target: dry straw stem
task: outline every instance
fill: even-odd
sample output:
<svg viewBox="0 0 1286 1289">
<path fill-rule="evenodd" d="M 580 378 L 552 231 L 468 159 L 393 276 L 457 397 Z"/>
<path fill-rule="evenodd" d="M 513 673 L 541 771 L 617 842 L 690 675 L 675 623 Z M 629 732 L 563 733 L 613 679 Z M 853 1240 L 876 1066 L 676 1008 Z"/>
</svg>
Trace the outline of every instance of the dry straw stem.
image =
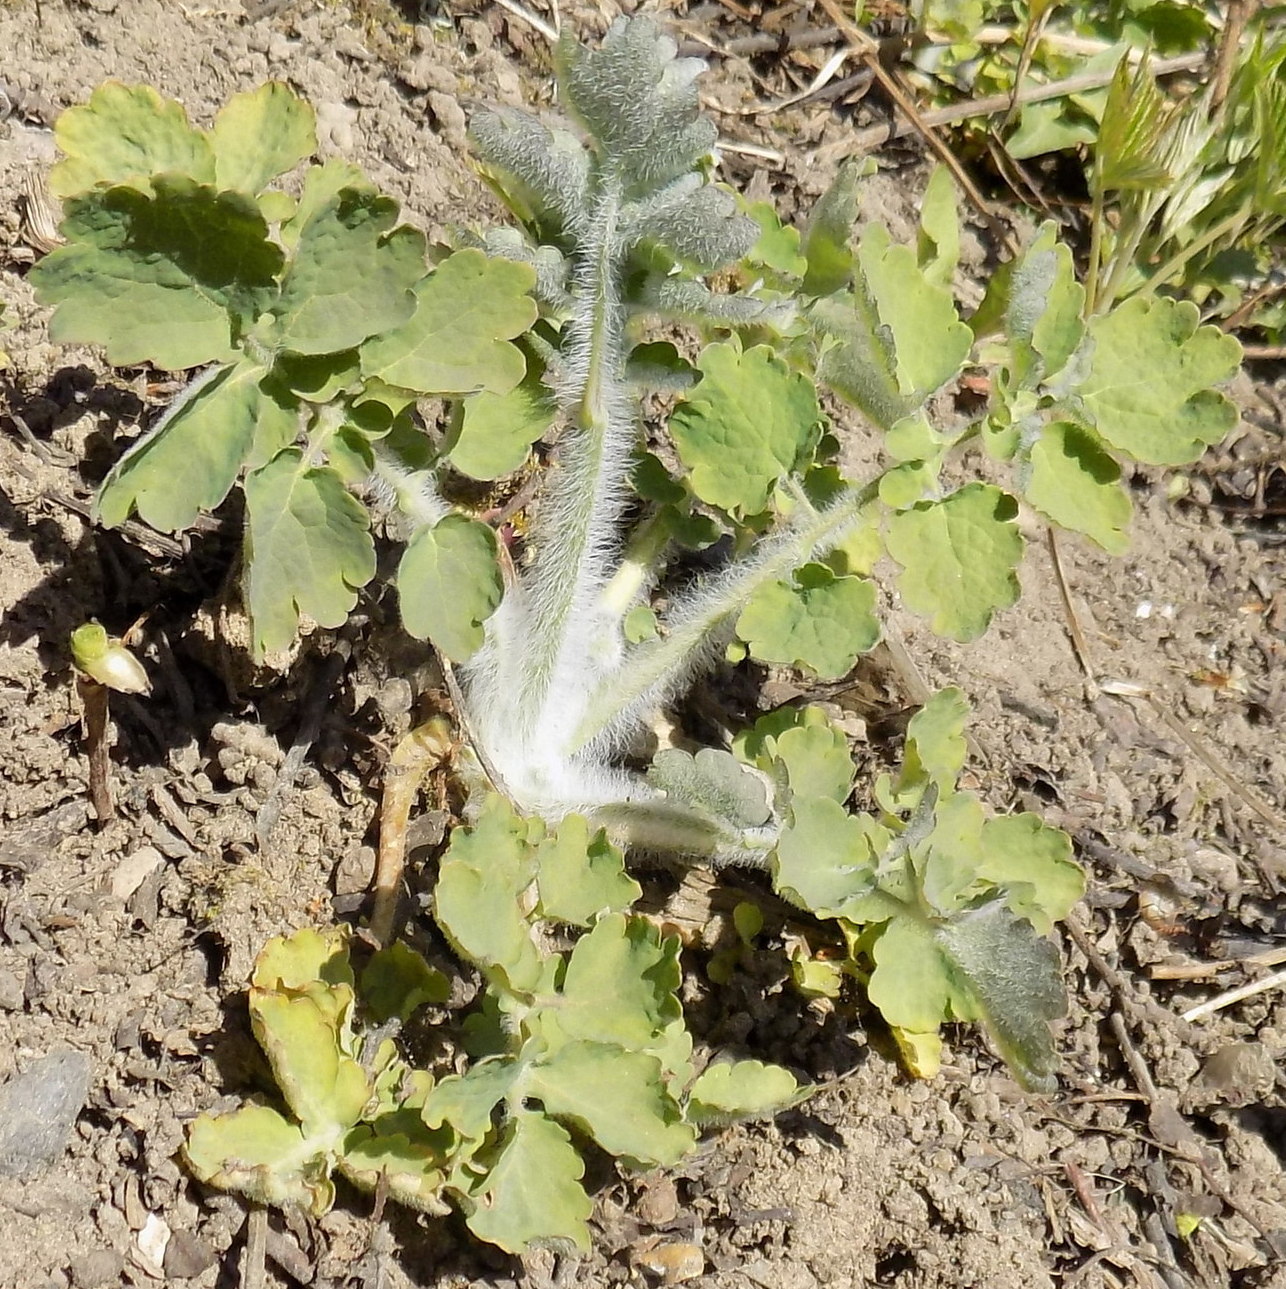
<svg viewBox="0 0 1286 1289">
<path fill-rule="evenodd" d="M 1267 976 L 1222 993 L 1182 1013 L 1180 1018 L 1190 1022 L 1212 1014 L 1247 998 L 1255 996 L 1286 984 L 1286 969 L 1282 969 Z"/>
</svg>

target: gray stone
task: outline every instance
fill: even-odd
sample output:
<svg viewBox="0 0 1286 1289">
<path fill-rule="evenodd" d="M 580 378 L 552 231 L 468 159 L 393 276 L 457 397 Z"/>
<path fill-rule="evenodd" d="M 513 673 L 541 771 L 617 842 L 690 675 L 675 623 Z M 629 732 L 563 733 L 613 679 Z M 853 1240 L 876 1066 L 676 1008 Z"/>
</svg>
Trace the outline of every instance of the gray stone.
<svg viewBox="0 0 1286 1289">
<path fill-rule="evenodd" d="M 35 1177 L 61 1157 L 89 1090 L 93 1062 L 87 1054 L 73 1049 L 59 1049 L 31 1063 L 24 1071 L 14 1074 L 0 1088 L 0 1176 Z"/>
<path fill-rule="evenodd" d="M 215 1263 L 217 1256 L 210 1244 L 193 1232 L 186 1230 L 174 1230 L 168 1242 L 164 1257 L 164 1271 L 168 1280 L 192 1279 L 200 1275 Z"/>
<path fill-rule="evenodd" d="M 25 991 L 23 982 L 15 972 L 7 970 L 0 970 L 0 1010 L 15 1012 L 22 1009 L 25 1001 Z"/>
<path fill-rule="evenodd" d="M 112 1289 L 121 1284 L 124 1260 L 120 1253 L 104 1249 L 95 1251 L 73 1258 L 70 1265 L 71 1284 L 78 1289 Z"/>
</svg>

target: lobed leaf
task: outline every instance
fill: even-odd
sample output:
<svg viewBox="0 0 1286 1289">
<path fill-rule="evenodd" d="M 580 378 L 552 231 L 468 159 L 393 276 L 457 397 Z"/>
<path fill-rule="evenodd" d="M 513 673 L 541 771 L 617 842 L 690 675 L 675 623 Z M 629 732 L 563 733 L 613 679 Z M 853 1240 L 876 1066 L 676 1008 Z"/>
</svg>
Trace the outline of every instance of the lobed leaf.
<svg viewBox="0 0 1286 1289">
<path fill-rule="evenodd" d="M 156 425 L 135 442 L 111 470 L 95 498 L 98 518 L 106 527 L 117 527 L 135 510 L 145 522 L 163 531 L 178 532 L 190 528 L 201 511 L 212 511 L 226 498 L 258 438 L 293 439 L 299 420 L 297 408 L 279 402 L 262 366 L 244 359 L 236 365 L 212 370 L 169 408 Z"/>
<path fill-rule="evenodd" d="M 463 394 L 483 390 L 502 395 L 519 385 L 527 366 L 522 352 L 509 341 L 530 327 L 537 317 L 536 304 L 529 294 L 536 280 L 532 267 L 510 260 L 488 258 L 481 250 L 465 249 L 450 256 L 416 286 L 416 311 L 405 324 L 369 340 L 361 347 L 362 372 L 416 392 Z"/>
<path fill-rule="evenodd" d="M 282 992 L 253 987 L 249 998 L 252 1027 L 271 1064 L 275 1080 L 307 1138 L 316 1139 L 324 1150 L 336 1147 L 341 1136 L 356 1123 L 373 1089 L 363 1067 L 344 1051 L 343 1037 L 354 1005 L 351 986 L 316 984 L 302 993 Z"/>
<path fill-rule="evenodd" d="M 930 618 L 935 633 L 961 641 L 971 641 L 985 632 L 995 611 L 1015 603 L 1021 591 L 1014 571 L 1022 556 L 1023 543 L 1015 522 L 1017 507 L 1012 497 L 989 484 L 971 483 L 938 502 L 923 502 L 892 517 L 886 537 L 887 551 L 902 567 L 898 585 L 907 607 Z"/>
<path fill-rule="evenodd" d="M 581 815 L 568 815 L 560 823 L 556 831 L 539 844 L 536 854 L 540 912 L 545 918 L 577 926 L 589 926 L 596 915 L 604 911 L 624 911 L 642 896 L 642 888 L 625 871 L 623 853 L 610 842 L 602 828 L 591 834 L 587 821 Z"/>
<path fill-rule="evenodd" d="M 332 354 L 355 347 L 368 337 L 382 336 L 406 322 L 416 310 L 415 286 L 424 274 L 425 241 L 421 233 L 406 226 L 394 227 L 398 206 L 391 199 L 363 190 L 343 188 L 302 223 L 272 312 L 276 319 L 275 342 L 298 354 Z"/>
<path fill-rule="evenodd" d="M 1055 922 L 1063 920 L 1085 893 L 1085 874 L 1072 857 L 1072 840 L 1061 830 L 1048 826 L 1030 812 L 987 819 L 982 828 L 979 877 L 1002 888 L 1008 908 L 1031 923 L 1039 934 L 1048 935 Z"/>
<path fill-rule="evenodd" d="M 163 97 L 148 85 L 130 86 L 109 80 L 96 88 L 87 104 L 70 108 L 59 116 L 54 128 L 55 141 L 65 158 L 53 167 L 48 182 L 50 193 L 62 199 L 82 194 L 99 185 L 127 185 L 146 191 L 153 175 L 164 173 L 185 176 L 199 184 L 215 181 L 214 157 L 205 136 L 189 124 L 183 106 Z"/>
<path fill-rule="evenodd" d="M 870 892 L 875 884 L 877 858 L 890 842 L 889 832 L 868 816 L 848 814 L 842 804 L 829 797 L 795 797 L 785 828 L 770 861 L 776 889 L 786 898 L 822 917 L 839 917 L 854 914 L 855 902 Z"/>
<path fill-rule="evenodd" d="M 1241 350 L 1237 340 L 1214 326 L 1199 326 L 1199 310 L 1191 301 L 1135 297 L 1089 323 L 1089 369 L 1078 394 L 1103 440 L 1141 461 L 1162 466 L 1193 462 L 1209 446 L 1222 440 L 1237 424 L 1238 412 L 1229 399 L 1209 386 L 1230 379 L 1239 366 Z"/>
<path fill-rule="evenodd" d="M 1055 422 L 1046 426 L 1030 451 L 1030 471 L 1024 491 L 1025 499 L 1052 521 L 1070 530 L 1082 532 L 1113 554 L 1123 554 L 1128 545 L 1127 528 L 1133 511 L 1130 499 L 1122 485 L 1120 466 L 1103 448 L 1092 432 L 1072 422 Z"/>
<path fill-rule="evenodd" d="M 444 450 L 452 466 L 474 479 L 493 480 L 517 471 L 527 460 L 531 445 L 546 434 L 554 423 L 555 405 L 538 367 L 529 371 L 519 384 L 504 394 L 482 391 L 468 396 L 458 404 L 451 438 Z"/>
<path fill-rule="evenodd" d="M 498 794 L 488 797 L 475 827 L 456 829 L 441 864 L 434 893 L 435 917 L 455 948 L 483 968 L 499 969 L 510 988 L 530 990 L 542 979 L 541 958 L 519 905 L 519 896 L 535 878 L 535 856 L 528 842 L 527 828 Z"/>
<path fill-rule="evenodd" d="M 756 1060 L 712 1063 L 694 1082 L 689 1092 L 686 1112 L 689 1119 L 696 1124 L 722 1124 L 741 1119 L 775 1113 L 802 1100 L 810 1089 L 802 1089 L 792 1074 L 780 1066 L 769 1065 Z"/>
<path fill-rule="evenodd" d="M 217 115 L 208 137 L 214 160 L 214 178 L 218 187 L 257 196 L 273 179 L 293 169 L 316 149 L 315 115 L 311 106 L 296 96 L 283 82 L 271 81 L 253 90 L 234 95 Z"/>
<path fill-rule="evenodd" d="M 448 1126 L 467 1143 L 481 1143 L 491 1131 L 495 1109 L 506 1100 L 522 1072 L 521 1067 L 511 1060 L 486 1059 L 473 1064 L 464 1075 L 447 1075 L 434 1085 L 425 1098 L 421 1111 L 425 1124 L 431 1130 Z"/>
<path fill-rule="evenodd" d="M 397 581 L 402 618 L 407 631 L 418 639 L 428 639 L 453 661 L 464 662 L 480 648 L 485 638 L 483 625 L 499 605 L 503 592 L 495 534 L 487 525 L 460 514 L 449 514 L 432 526 L 419 528 L 408 545 L 398 566 Z"/>
<path fill-rule="evenodd" d="M 824 678 L 833 679 L 848 674 L 859 656 L 872 648 L 880 638 L 880 625 L 874 613 L 876 594 L 873 582 L 857 576 L 837 577 L 827 566 L 810 562 L 795 572 L 793 582 L 773 581 L 756 590 L 737 619 L 736 632 L 757 660 L 807 668 Z"/>
<path fill-rule="evenodd" d="M 374 953 L 361 974 L 360 995 L 364 1008 L 378 1026 L 394 1018 L 405 1023 L 416 1010 L 427 1004 L 444 1004 L 450 995 L 450 985 L 443 973 L 430 966 L 423 956 L 401 941 L 395 941 Z"/>
<path fill-rule="evenodd" d="M 552 1048 L 564 1041 L 583 1039 L 614 1045 L 627 1050 L 644 1050 L 657 1041 L 670 1024 L 681 1020 L 682 1013 L 676 995 L 680 979 L 677 937 L 663 937 L 648 921 L 615 913 L 600 917 L 592 929 L 578 941 L 569 955 L 557 1004 L 542 1020 L 542 1029 Z"/>
<path fill-rule="evenodd" d="M 451 1209 L 440 1196 L 446 1181 L 445 1160 L 441 1151 L 420 1136 L 382 1132 L 362 1123 L 349 1133 L 338 1161 L 338 1169 L 347 1180 L 368 1193 L 381 1193 L 415 1210 L 440 1217 L 447 1216 Z"/>
<path fill-rule="evenodd" d="M 56 305 L 49 335 L 58 342 L 102 344 L 109 362 L 120 367 L 149 361 L 170 371 L 234 359 L 240 331 L 264 309 L 273 295 L 282 252 L 268 240 L 266 223 L 250 198 L 200 185 L 185 176 L 169 174 L 153 180 L 154 196 L 123 186 L 95 190 L 70 200 L 62 228 L 67 242 L 34 266 L 30 276 L 42 301 Z"/>
<path fill-rule="evenodd" d="M 585 1167 L 567 1132 L 540 1112 L 525 1110 L 517 1112 L 507 1124 L 497 1149 L 484 1161 L 487 1168 L 484 1180 L 469 1196 L 471 1210 L 465 1220 L 473 1234 L 515 1255 L 525 1252 L 532 1245 L 564 1240 L 580 1251 L 589 1251 L 589 1233 L 585 1222 L 594 1207 L 580 1183 Z"/>
<path fill-rule="evenodd" d="M 308 466 L 300 449 L 288 448 L 263 467 L 249 472 L 244 479 L 247 514 L 245 557 L 245 595 L 252 626 L 252 647 L 256 658 L 289 645 L 295 637 L 301 613 L 325 627 L 341 627 L 357 601 L 358 590 L 375 574 L 375 554 L 366 509 L 347 491 L 339 474 L 329 467 Z"/>
<path fill-rule="evenodd" d="M 766 772 L 771 772 L 777 763 L 784 767 L 789 788 L 796 797 L 828 797 L 843 805 L 852 791 L 855 769 L 847 738 L 817 706 L 806 706 L 801 708 L 785 707 L 760 718 L 752 728 L 739 735 L 734 745 L 736 754 Z"/>
<path fill-rule="evenodd" d="M 783 475 L 800 467 L 818 442 L 823 418 L 814 389 L 806 377 L 791 370 L 764 345 L 743 352 L 735 342 L 707 345 L 697 363 L 703 376 L 691 394 L 674 409 L 669 427 L 682 463 L 690 471 L 692 488 L 698 497 L 741 518 L 765 510 L 773 487 Z"/>
<path fill-rule="evenodd" d="M 338 926 L 321 931 L 308 926 L 286 935 L 274 937 L 267 942 L 257 955 L 251 979 L 252 987 L 270 991 L 301 991 L 317 984 L 354 986 L 355 980 L 348 953 L 348 927 Z"/>
<path fill-rule="evenodd" d="M 675 1164 L 695 1146 L 695 1130 L 683 1120 L 680 1108 L 663 1086 L 661 1062 L 654 1056 L 594 1041 L 575 1041 L 560 1047 L 550 1059 L 533 1069 L 525 1086 L 528 1093 L 541 1101 L 548 1115 L 570 1121 L 589 1134 L 602 1149 L 645 1167 Z"/>
<path fill-rule="evenodd" d="M 328 1161 L 298 1126 L 267 1106 L 246 1105 L 224 1115 L 201 1115 L 190 1125 L 182 1156 L 198 1180 L 221 1189 L 234 1190 L 259 1203 L 278 1206 L 297 1206 L 312 1217 L 322 1217 L 334 1203 L 334 1187 L 330 1180 Z"/>
</svg>

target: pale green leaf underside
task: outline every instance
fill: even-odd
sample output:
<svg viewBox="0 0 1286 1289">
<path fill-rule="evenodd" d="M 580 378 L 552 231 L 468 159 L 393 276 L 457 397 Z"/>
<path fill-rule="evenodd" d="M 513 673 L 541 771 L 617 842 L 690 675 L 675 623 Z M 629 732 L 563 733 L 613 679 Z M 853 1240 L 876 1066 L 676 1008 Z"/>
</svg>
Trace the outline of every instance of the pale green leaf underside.
<svg viewBox="0 0 1286 1289">
<path fill-rule="evenodd" d="M 484 623 L 499 605 L 503 590 L 495 535 L 487 525 L 459 514 L 450 514 L 431 527 L 418 530 L 407 547 L 398 566 L 397 581 L 402 618 L 408 632 L 419 639 L 429 639 L 453 661 L 464 662 L 484 643 Z"/>
<path fill-rule="evenodd" d="M 1199 326 L 1199 311 L 1194 303 L 1166 298 L 1133 298 L 1090 323 L 1090 370 L 1078 393 L 1104 440 L 1140 461 L 1163 466 L 1193 462 L 1209 446 L 1222 440 L 1237 424 L 1238 411 L 1226 397 L 1210 387 L 1231 378 L 1240 363 L 1241 349 L 1236 339 L 1213 326 Z"/>
<path fill-rule="evenodd" d="M 854 576 L 837 577 L 824 565 L 810 564 L 797 571 L 793 582 L 773 581 L 756 591 L 737 620 L 736 631 L 758 661 L 808 668 L 823 678 L 834 679 L 847 674 L 859 656 L 873 647 L 880 637 L 880 625 L 874 613 L 876 594 L 873 582 Z"/>
<path fill-rule="evenodd" d="M 341 627 L 356 602 L 358 590 L 375 574 L 375 554 L 366 510 L 346 489 L 337 473 L 326 467 L 306 467 L 301 451 L 291 447 L 265 466 L 246 475 L 244 485 L 248 513 L 245 587 L 256 655 L 286 647 L 293 641 L 302 613 L 324 627 Z"/>
<path fill-rule="evenodd" d="M 1015 603 L 1021 590 L 1014 570 L 1022 557 L 1023 541 L 1014 522 L 1018 508 L 1011 497 L 991 485 L 972 483 L 938 502 L 925 502 L 893 516 L 886 536 L 888 552 L 903 568 L 898 584 L 907 607 L 929 618 L 935 633 L 961 641 L 971 641 L 985 632 L 995 611 Z"/>
<path fill-rule="evenodd" d="M 1113 458 L 1104 451 L 1091 432 L 1070 422 L 1056 422 L 1045 427 L 1030 456 L 1031 471 L 1025 491 L 1026 500 L 1047 517 L 1068 530 L 1082 532 L 1113 554 L 1122 554 L 1128 545 L 1127 531 L 1132 512 L 1131 501 L 1120 480 L 1121 470 Z"/>
<path fill-rule="evenodd" d="M 523 355 L 510 341 L 531 326 L 536 317 L 536 305 L 528 293 L 536 281 L 533 268 L 515 261 L 488 258 L 481 250 L 467 249 L 454 253 L 416 288 L 417 309 L 406 324 L 366 342 L 361 351 L 363 373 L 421 393 L 462 394 L 484 390 L 503 395 L 521 382 L 527 366 Z"/>
<path fill-rule="evenodd" d="M 792 471 L 818 440 L 822 418 L 814 389 L 806 378 L 789 370 L 766 346 L 743 352 L 734 344 L 713 344 L 704 349 L 698 363 L 703 376 L 690 397 L 676 408 L 669 425 L 682 462 L 690 471 L 693 491 L 703 500 L 741 517 L 764 511 L 772 489 L 782 475 Z"/>
</svg>

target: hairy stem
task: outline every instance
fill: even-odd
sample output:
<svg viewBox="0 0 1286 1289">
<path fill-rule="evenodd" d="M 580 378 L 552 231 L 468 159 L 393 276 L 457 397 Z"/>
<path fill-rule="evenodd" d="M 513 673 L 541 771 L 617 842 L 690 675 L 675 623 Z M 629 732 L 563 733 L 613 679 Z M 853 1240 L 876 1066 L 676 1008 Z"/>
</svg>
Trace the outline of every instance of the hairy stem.
<svg viewBox="0 0 1286 1289">
<path fill-rule="evenodd" d="M 877 495 L 878 480 L 848 489 L 822 511 L 805 513 L 777 535 L 764 539 L 756 550 L 676 600 L 665 638 L 639 644 L 626 654 L 619 669 L 598 690 L 573 738 L 577 749 L 617 731 L 615 727 L 668 696 L 700 663 L 715 636 L 762 585 L 785 576 L 813 555 L 833 548 L 857 520 L 862 507 Z"/>
<path fill-rule="evenodd" d="M 557 492 L 537 519 L 534 544 L 537 554 L 525 582 L 532 612 L 519 705 L 521 725 L 528 734 L 547 722 L 549 696 L 566 692 L 559 678 L 582 676 L 594 643 L 586 638 L 595 602 L 607 578 L 605 565 L 616 542 L 635 430 L 626 399 L 623 310 L 618 295 L 620 190 L 609 175 L 603 181 L 576 271 L 578 308 L 569 328 L 565 351 L 567 384 L 561 395 L 570 408 L 571 424 L 558 468 Z"/>
</svg>

